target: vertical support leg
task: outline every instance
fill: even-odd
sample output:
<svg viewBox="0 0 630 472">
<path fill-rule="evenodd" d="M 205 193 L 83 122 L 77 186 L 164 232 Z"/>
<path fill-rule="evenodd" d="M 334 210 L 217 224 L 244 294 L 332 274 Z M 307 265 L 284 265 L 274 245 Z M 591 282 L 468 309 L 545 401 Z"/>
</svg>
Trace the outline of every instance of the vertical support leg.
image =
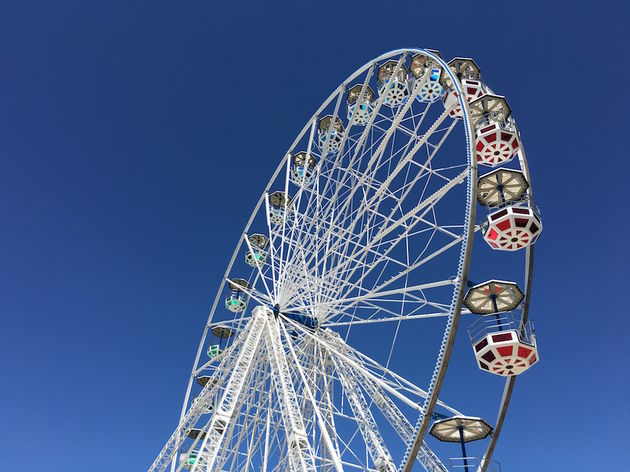
<svg viewBox="0 0 630 472">
<path fill-rule="evenodd" d="M 291 468 L 295 471 L 306 472 L 315 472 L 316 470 L 313 451 L 307 437 L 304 424 L 297 397 L 294 388 L 281 339 L 278 325 L 279 321 L 273 317 L 273 312 L 268 310 L 269 321 L 266 326 L 265 340 L 269 354 L 273 382 L 279 399 L 288 443 L 288 451 Z"/>
<path fill-rule="evenodd" d="M 257 350 L 268 319 L 258 306 L 253 310 L 250 330 L 239 353 L 226 386 L 212 416 L 204 439 L 199 451 L 199 457 L 203 456 L 204 462 L 203 467 L 211 470 L 219 454 L 226 432 L 238 409 L 245 385 L 250 373 Z M 197 468 L 201 461 L 197 461 L 191 471 L 196 472 Z"/>
<path fill-rule="evenodd" d="M 196 424 L 202 414 L 207 413 L 207 406 L 218 392 L 219 387 L 230 374 L 246 346 L 251 335 L 260 337 L 261 327 L 256 325 L 255 320 L 251 320 L 230 349 L 230 354 L 223 357 L 212 378 L 205 386 L 202 391 L 192 403 L 190 407 L 181 420 L 177 428 L 162 449 L 149 469 L 149 472 L 164 472 L 169 464 L 173 462 L 179 449 L 187 436 L 187 432 Z"/>
</svg>

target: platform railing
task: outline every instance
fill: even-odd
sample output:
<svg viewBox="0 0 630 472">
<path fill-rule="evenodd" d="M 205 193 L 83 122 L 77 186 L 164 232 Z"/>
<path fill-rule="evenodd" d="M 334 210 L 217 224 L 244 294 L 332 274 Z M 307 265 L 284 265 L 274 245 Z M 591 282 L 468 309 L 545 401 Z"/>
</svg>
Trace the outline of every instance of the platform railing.
<svg viewBox="0 0 630 472">
<path fill-rule="evenodd" d="M 520 341 L 527 344 L 535 345 L 535 332 L 533 322 L 530 320 L 521 327 L 521 319 L 520 312 L 499 312 L 501 313 L 482 315 L 474 322 L 469 327 L 468 331 L 471 342 L 475 344 L 487 335 L 503 331 L 508 331 L 512 330 L 516 331 Z"/>
<path fill-rule="evenodd" d="M 481 465 L 483 458 L 481 457 L 455 457 L 449 459 L 451 472 L 476 472 Z M 501 472 L 501 467 L 499 462 L 493 461 L 488 461 L 488 465 L 486 469 L 487 472 Z"/>
</svg>

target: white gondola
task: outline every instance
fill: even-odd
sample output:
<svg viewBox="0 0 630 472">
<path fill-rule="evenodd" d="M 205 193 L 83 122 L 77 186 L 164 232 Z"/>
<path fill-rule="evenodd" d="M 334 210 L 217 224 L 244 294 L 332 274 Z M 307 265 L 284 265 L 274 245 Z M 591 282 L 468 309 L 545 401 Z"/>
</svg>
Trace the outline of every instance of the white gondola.
<svg viewBox="0 0 630 472">
<path fill-rule="evenodd" d="M 268 237 L 262 234 L 254 234 L 249 236 L 248 237 L 249 245 L 251 250 L 248 249 L 245 256 L 245 260 L 248 265 L 252 267 L 261 266 L 265 264 L 267 256 L 266 248 L 267 248 L 269 241 Z"/>
<path fill-rule="evenodd" d="M 330 153 L 334 153 L 339 150 L 339 148 L 343 140 L 344 126 L 339 117 L 335 117 L 334 121 L 332 115 L 325 115 L 319 122 L 318 128 L 319 146 L 323 154 Z"/>
<path fill-rule="evenodd" d="M 287 209 L 288 209 L 291 203 L 291 197 L 287 195 L 281 191 L 277 191 L 269 194 L 269 201 L 270 211 L 269 218 L 272 225 L 282 225 L 285 220 L 285 218 L 288 219 Z"/>
<path fill-rule="evenodd" d="M 408 72 L 406 66 L 395 61 L 387 61 L 378 68 L 378 74 L 379 94 L 384 97 L 383 103 L 391 107 L 396 107 L 402 105 L 408 98 L 410 94 L 408 79 Z"/>
<path fill-rule="evenodd" d="M 225 302 L 226 307 L 230 312 L 239 313 L 245 311 L 247 304 L 247 297 L 245 290 L 249 289 L 250 287 L 249 283 L 243 279 L 235 278 L 228 283 L 230 291 L 230 294 L 226 297 Z"/>
<path fill-rule="evenodd" d="M 347 112 L 348 121 L 354 120 L 353 123 L 359 126 L 364 126 L 368 124 L 373 114 L 374 108 L 373 104 L 374 98 L 374 93 L 370 86 L 364 86 L 360 84 L 356 84 L 347 91 L 347 98 L 348 114 Z"/>
</svg>

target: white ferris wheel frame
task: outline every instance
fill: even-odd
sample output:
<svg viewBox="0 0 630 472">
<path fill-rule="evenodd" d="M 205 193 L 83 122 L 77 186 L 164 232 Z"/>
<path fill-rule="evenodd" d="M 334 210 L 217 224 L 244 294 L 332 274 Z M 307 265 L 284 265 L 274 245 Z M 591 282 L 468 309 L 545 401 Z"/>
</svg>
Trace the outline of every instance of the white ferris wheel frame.
<svg viewBox="0 0 630 472">
<path fill-rule="evenodd" d="M 360 68 L 335 89 L 308 121 L 278 166 L 257 202 L 232 255 L 212 305 L 204 331 L 198 347 L 180 415 L 180 422 L 184 417 L 191 399 L 192 386 L 198 373 L 201 358 L 215 314 L 235 262 L 245 242 L 247 249 L 252 250 L 248 237 L 251 227 L 263 204 L 269 214 L 269 193 L 282 171 L 286 169 L 285 191 L 287 195 L 290 167 L 290 158 L 295 148 L 306 134 L 310 132 L 309 147 L 312 142 L 316 123 L 322 112 L 337 98 L 333 119 L 338 116 L 341 100 L 348 85 L 356 78 L 367 72 L 366 85 L 376 65 L 388 59 L 399 57 L 399 65 L 411 54 L 421 54 L 429 57 L 441 66 L 443 72 L 449 75 L 458 98 L 458 103 L 462 110 L 462 120 L 465 134 L 467 166 L 465 178 L 466 182 L 466 206 L 463 238 L 461 244 L 457 276 L 452 282 L 454 289 L 441 347 L 438 353 L 432 378 L 419 414 L 418 422 L 413 429 L 413 438 L 408 447 L 400 470 L 406 472 L 411 470 L 421 448 L 438 398 L 451 355 L 461 313 L 472 253 L 474 233 L 481 228 L 475 225 L 477 184 L 477 164 L 473 125 L 469 117 L 470 111 L 459 81 L 443 59 L 432 52 L 422 49 L 410 48 L 391 51 L 370 61 Z M 493 454 L 505 417 L 516 377 L 508 377 L 506 381 L 494 433 L 479 468 L 481 472 L 485 471 Z M 525 299 L 522 323 L 526 323 L 531 289 L 531 280 L 533 264 L 533 247 L 527 247 L 525 258 Z M 520 150 L 518 155 L 522 171 L 531 183 L 524 149 L 518 135 Z M 171 470 L 176 471 L 176 452 L 171 463 Z M 263 275 L 261 279 L 267 292 L 272 295 Z M 274 291 L 276 286 L 275 271 L 271 270 L 274 280 Z M 531 186 L 527 192 L 531 199 Z"/>
</svg>

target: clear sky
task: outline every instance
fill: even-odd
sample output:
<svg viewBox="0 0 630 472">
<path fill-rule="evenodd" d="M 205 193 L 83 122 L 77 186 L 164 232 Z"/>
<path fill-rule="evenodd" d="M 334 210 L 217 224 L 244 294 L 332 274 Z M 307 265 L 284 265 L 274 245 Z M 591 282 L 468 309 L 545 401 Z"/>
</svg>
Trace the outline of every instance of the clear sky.
<svg viewBox="0 0 630 472">
<path fill-rule="evenodd" d="M 474 56 L 491 86 L 507 95 L 521 130 L 545 227 L 537 247 L 531 316 L 535 319 L 543 362 L 519 380 L 496 456 L 506 471 L 625 470 L 630 439 L 628 326 L 629 258 L 627 114 L 630 105 L 626 2 L 426 2 L 307 2 L 116 1 L 19 1 L 0 2 L 0 461 L 0 471 L 45 472 L 84 470 L 99 472 L 145 470 L 173 428 L 209 304 L 248 214 L 278 161 L 311 114 L 336 85 L 370 58 L 400 47 L 438 48 L 447 57 Z"/>
</svg>

